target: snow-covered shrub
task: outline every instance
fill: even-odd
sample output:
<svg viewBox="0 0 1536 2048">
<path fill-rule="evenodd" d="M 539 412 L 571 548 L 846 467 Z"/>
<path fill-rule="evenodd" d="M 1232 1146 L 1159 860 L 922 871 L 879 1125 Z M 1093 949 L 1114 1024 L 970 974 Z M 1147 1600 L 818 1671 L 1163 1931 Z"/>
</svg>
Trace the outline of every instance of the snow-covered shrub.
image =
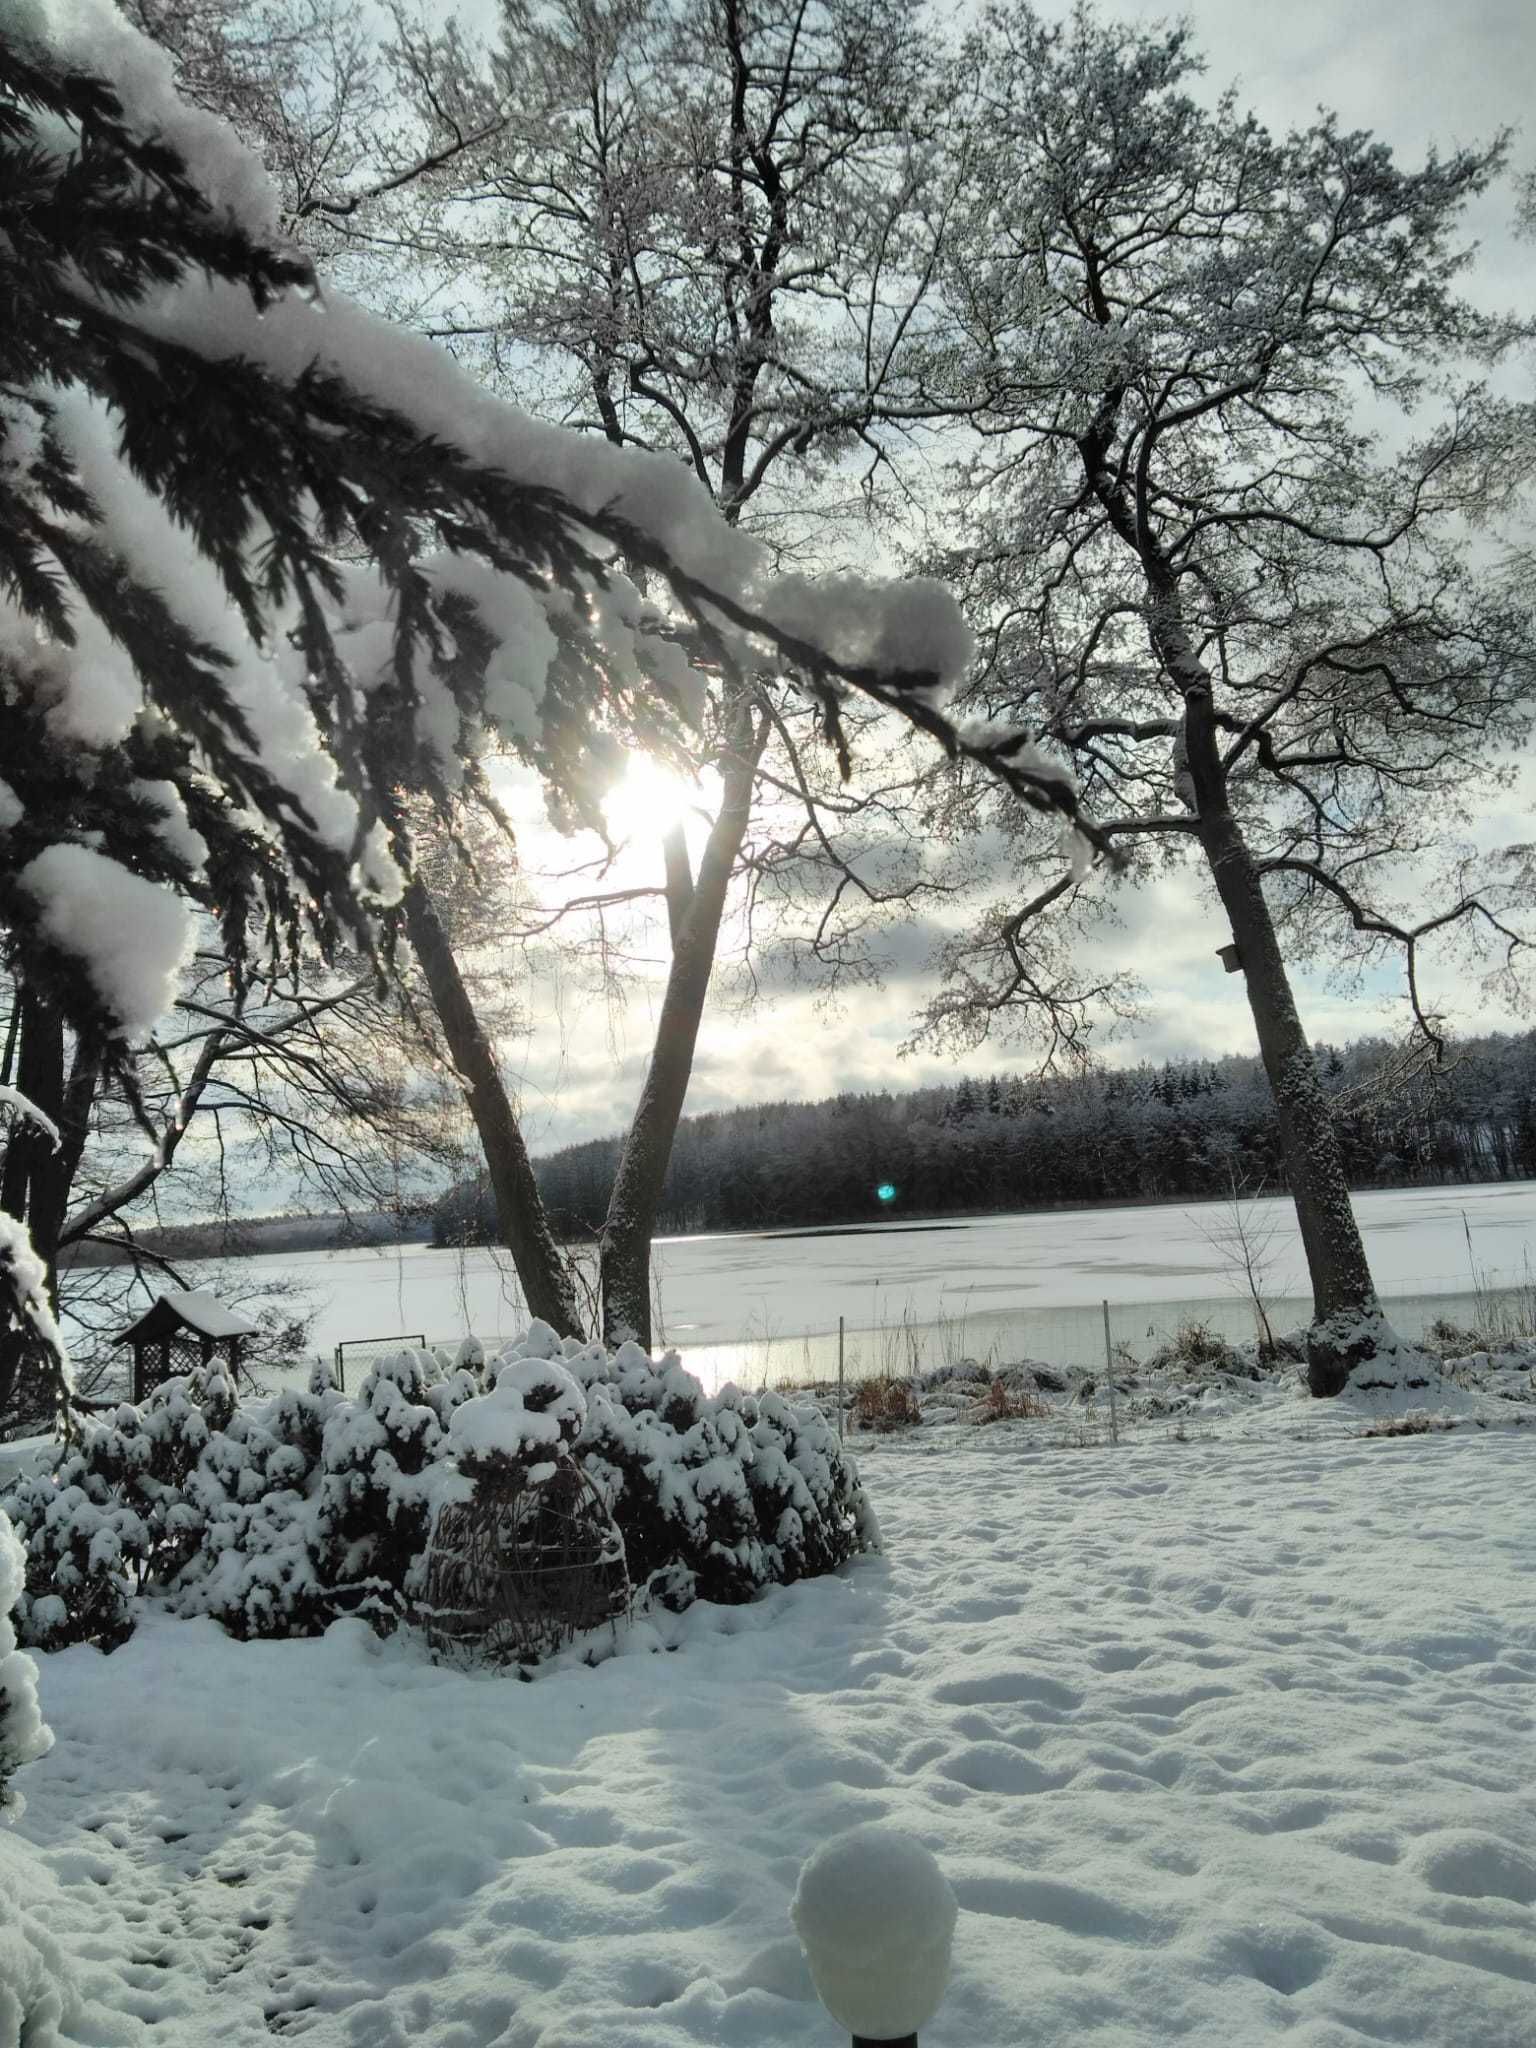
<svg viewBox="0 0 1536 2048">
<path fill-rule="evenodd" d="M 23 1476 L 4 1501 L 26 1551 L 26 1586 L 18 1611 L 23 1640 L 41 1649 L 88 1641 L 109 1652 L 132 1632 L 132 1598 L 148 1584 L 170 1585 L 196 1554 L 203 1540 L 204 1518 L 192 1479 L 206 1452 L 236 1412 L 233 1388 L 221 1373 L 173 1378 L 158 1386 L 142 1406 L 122 1405 L 107 1419 L 89 1421 L 52 1470 Z"/>
<path fill-rule="evenodd" d="M 639 1594 L 680 1609 L 696 1598 L 739 1604 L 769 1585 L 832 1569 L 857 1550 L 878 1547 L 878 1532 L 866 1498 L 830 1424 L 814 1409 L 795 1409 L 777 1395 L 745 1396 L 729 1385 L 712 1399 L 672 1352 L 654 1361 L 634 1342 L 610 1354 L 599 1344 L 559 1339 L 549 1325 L 537 1322 L 496 1360 L 494 1392 L 459 1411 L 450 1427 L 449 1449 L 467 1475 L 488 1455 L 549 1456 L 559 1448 L 572 1447 L 605 1499 L 623 1538 L 630 1582 Z"/>
<path fill-rule="evenodd" d="M 430 1351 L 404 1351 L 378 1359 L 365 1378 L 354 1401 L 339 1401 L 328 1415 L 322 1436 L 319 1486 L 314 1515 L 315 1566 L 334 1611 L 362 1613 L 379 1632 L 387 1632 L 408 1614 L 411 1602 L 420 1596 L 434 1492 L 442 1477 L 446 1427 L 455 1409 L 479 1391 L 467 1369 L 442 1378 L 442 1362 Z"/>
<path fill-rule="evenodd" d="M 306 1390 L 286 1390 L 260 1416 L 237 1408 L 222 1433 L 212 1438 L 196 1472 L 189 1478 L 189 1491 L 201 1515 L 203 1532 L 199 1549 L 180 1575 L 175 1597 L 180 1611 L 210 1614 L 239 1638 L 313 1634 L 326 1627 L 333 1614 L 317 1565 L 315 1503 L 326 1423 L 342 1399 L 321 1367 Z"/>
<path fill-rule="evenodd" d="M 122 1499 L 120 1462 L 108 1452 L 104 1460 L 114 1471 L 110 1479 L 96 1465 L 97 1452 L 111 1428 L 90 1424 L 52 1471 L 24 1475 L 2 1503 L 23 1545 L 26 1582 L 16 1612 L 22 1641 L 47 1650 L 78 1642 L 89 1642 L 108 1652 L 133 1633 L 132 1600 L 147 1574 L 149 1540 L 142 1518 Z"/>
<path fill-rule="evenodd" d="M 750 1599 L 765 1586 L 832 1569 L 857 1550 L 878 1547 L 878 1532 L 854 1466 L 844 1455 L 834 1431 L 816 1409 L 795 1409 L 777 1395 L 745 1396 L 729 1385 L 712 1399 L 672 1352 L 655 1362 L 635 1343 L 624 1344 L 611 1357 L 598 1345 L 559 1342 L 542 1323 L 502 1355 L 503 1362 L 560 1352 L 566 1369 L 585 1385 L 587 1417 L 576 1448 L 604 1494 L 625 1541 L 631 1583 L 678 1608 L 699 1597 L 730 1603 Z"/>
<path fill-rule="evenodd" d="M 460 1473 L 474 1484 L 486 1479 L 521 1480 L 538 1476 L 558 1458 L 569 1455 L 587 1423 L 587 1400 L 577 1380 L 563 1364 L 541 1357 L 517 1357 L 500 1367 L 491 1390 L 458 1406 L 448 1422 L 449 1450 Z"/>
<path fill-rule="evenodd" d="M 74 1960 L 66 1955 L 48 1928 L 56 1913 L 60 1887 L 36 1851 L 26 1841 L 0 1832 L 0 2048 L 65 2048 L 65 2044 L 104 2038 L 99 2026 L 102 2015 L 99 2006 L 93 2012 L 82 1991 Z"/>
<path fill-rule="evenodd" d="M 632 1585 L 680 1609 L 698 1596 L 730 1602 L 750 1598 L 769 1578 L 744 1465 L 752 1453 L 746 1431 L 727 1422 L 724 1438 L 695 1381 L 690 1392 L 676 1383 L 689 1378 L 674 1367 L 677 1376 L 625 1370 L 611 1384 L 589 1387 L 588 1426 L 581 1443 L 584 1463 L 607 1500 L 624 1537 Z"/>
<path fill-rule="evenodd" d="M 817 1408 L 791 1406 L 782 1396 L 769 1392 L 742 1401 L 741 1412 L 752 1433 L 753 1456 L 748 1471 L 763 1539 L 770 1546 L 771 1578 L 785 1583 L 831 1571 L 857 1549 L 878 1547 L 878 1529 L 866 1495 L 832 1428 Z"/>
<path fill-rule="evenodd" d="M 21 1798 L 9 1785 L 13 1771 L 43 1755 L 51 1745 L 53 1737 L 43 1721 L 38 1706 L 36 1665 L 18 1647 L 11 1615 L 24 1595 L 25 1561 L 22 1548 L 4 1514 L 0 1514 L 0 1813 L 11 1818 L 21 1809 Z"/>
<path fill-rule="evenodd" d="M 339 1614 L 359 1613 L 382 1633 L 409 1619 L 422 1596 L 434 1512 L 488 1477 L 536 1478 L 558 1458 L 576 1459 L 597 1487 L 623 1539 L 630 1584 L 644 1596 L 681 1608 L 696 1598 L 744 1602 L 765 1586 L 831 1570 L 856 1551 L 878 1547 L 878 1531 L 854 1468 L 824 1417 L 774 1396 L 708 1395 L 671 1353 L 654 1362 L 637 1346 L 580 1345 L 537 1323 L 490 1368 L 488 1391 L 475 1375 L 482 1353 L 404 1352 L 379 1360 L 350 1400 L 321 1371 L 308 1389 L 242 1408 L 221 1375 L 165 1383 L 143 1406 L 90 1425 L 52 1471 L 23 1478 L 7 1499 L 26 1548 L 26 1585 L 18 1607 L 26 1641 L 46 1648 L 84 1640 L 110 1650 L 133 1630 L 133 1597 L 144 1588 L 165 1593 L 179 1611 L 210 1615 L 241 1638 L 318 1633 Z"/>
</svg>

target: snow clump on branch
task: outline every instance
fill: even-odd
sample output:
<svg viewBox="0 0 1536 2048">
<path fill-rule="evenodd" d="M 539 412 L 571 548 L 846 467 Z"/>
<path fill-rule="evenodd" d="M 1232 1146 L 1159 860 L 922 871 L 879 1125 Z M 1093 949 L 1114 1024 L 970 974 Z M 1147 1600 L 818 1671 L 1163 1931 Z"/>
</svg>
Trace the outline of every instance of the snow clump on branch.
<svg viewBox="0 0 1536 2048">
<path fill-rule="evenodd" d="M 6 34 L 49 51 L 63 69 L 111 79 L 130 125 L 140 135 L 161 137 L 183 160 L 191 177 L 216 211 L 234 216 L 251 234 L 265 238 L 278 233 L 279 197 L 261 161 L 221 119 L 184 101 L 177 92 L 171 55 L 131 25 L 111 0 L 7 0 Z M 62 132 L 56 139 L 64 152 L 74 147 L 74 136 Z"/>
<path fill-rule="evenodd" d="M 290 384 L 325 370 L 483 465 L 558 494 L 579 514 L 628 528 L 704 595 L 732 601 L 843 666 L 930 675 L 944 689 L 957 684 L 974 651 L 971 632 L 949 590 L 926 577 L 895 584 L 847 574 L 821 580 L 771 576 L 766 545 L 726 523 L 709 494 L 681 463 L 666 455 L 627 448 L 540 422 L 482 388 L 437 344 L 385 322 L 339 295 L 288 294 L 261 309 L 241 286 L 225 279 L 190 275 L 137 303 L 129 313 L 135 325 L 211 357 L 241 356 Z M 12 33 L 42 46 L 59 63 L 111 82 L 133 132 L 169 141 L 215 210 L 227 212 L 257 241 L 274 238 L 276 197 L 260 163 L 222 123 L 177 100 L 166 55 L 127 25 L 109 0 L 27 0 Z"/>
<path fill-rule="evenodd" d="M 115 1034 L 132 1039 L 147 1037 L 174 1002 L 180 971 L 192 947 L 191 913 L 179 897 L 86 846 L 58 842 L 44 849 L 19 872 L 16 883 L 36 903 L 41 931 L 54 945 L 82 961 L 103 1011 L 115 1020 Z"/>
</svg>

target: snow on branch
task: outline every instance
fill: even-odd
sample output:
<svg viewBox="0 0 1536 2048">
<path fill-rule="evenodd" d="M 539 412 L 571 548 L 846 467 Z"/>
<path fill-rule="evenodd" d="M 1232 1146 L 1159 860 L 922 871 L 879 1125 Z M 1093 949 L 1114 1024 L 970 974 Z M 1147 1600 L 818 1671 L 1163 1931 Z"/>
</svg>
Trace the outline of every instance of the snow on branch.
<svg viewBox="0 0 1536 2048">
<path fill-rule="evenodd" d="M 57 1123 L 17 1088 L 7 1085 L 0 1085 L 0 1110 L 7 1110 L 19 1123 L 30 1124 L 43 1133 L 54 1150 L 59 1149 L 60 1133 Z"/>
<path fill-rule="evenodd" d="M 0 669 L 20 683 L 0 704 L 9 776 L 0 919 L 27 934 L 32 960 L 100 1036 L 142 1038 L 166 1004 L 187 938 L 182 896 L 215 909 L 239 969 L 252 924 L 291 948 L 302 929 L 372 947 L 375 915 L 402 893 L 389 791 L 409 787 L 446 801 L 492 731 L 516 747 L 579 812 L 609 766 L 597 715 L 645 744 L 698 717 L 705 669 L 775 665 L 812 696 L 847 772 L 840 699 L 860 691 L 991 773 L 1024 802 L 1067 819 L 1076 867 L 1112 844 L 1082 813 L 1071 777 L 1017 730 L 959 727 L 944 707 L 972 658 L 971 631 L 940 583 L 773 575 L 766 548 L 730 525 L 681 462 L 539 423 L 478 387 L 440 348 L 315 289 L 306 261 L 272 241 L 270 198 L 242 147 L 205 116 L 177 109 L 165 60 L 126 28 L 106 0 L 33 1 L 0 44 L 0 172 L 19 195 L 14 260 L 21 312 L 0 342 Z M 669 610 L 642 598 L 620 560 L 671 594 Z"/>
<path fill-rule="evenodd" d="M 8 1213 L 0 1209 L 0 1334 L 18 1333 L 47 1358 L 55 1396 L 61 1415 L 67 1415 L 69 1398 L 73 1389 L 69 1357 L 60 1329 L 49 1303 L 44 1265 L 34 1252 L 26 1226 Z"/>
<path fill-rule="evenodd" d="M 1425 1006 L 1420 979 L 1419 949 L 1424 939 L 1458 925 L 1480 926 L 1501 946 L 1506 974 L 1514 970 L 1521 956 L 1533 952 L 1533 940 L 1512 925 L 1490 899 L 1490 892 L 1461 889 L 1454 902 L 1409 925 L 1369 905 L 1359 891 L 1318 861 L 1290 854 L 1271 858 L 1261 863 L 1261 873 L 1299 876 L 1304 887 L 1326 896 L 1348 919 L 1355 931 L 1401 950 L 1408 996 L 1416 1032 L 1439 1062 L 1447 1052 L 1443 1017 Z M 1517 892 L 1516 901 L 1524 908 L 1523 892 Z"/>
</svg>

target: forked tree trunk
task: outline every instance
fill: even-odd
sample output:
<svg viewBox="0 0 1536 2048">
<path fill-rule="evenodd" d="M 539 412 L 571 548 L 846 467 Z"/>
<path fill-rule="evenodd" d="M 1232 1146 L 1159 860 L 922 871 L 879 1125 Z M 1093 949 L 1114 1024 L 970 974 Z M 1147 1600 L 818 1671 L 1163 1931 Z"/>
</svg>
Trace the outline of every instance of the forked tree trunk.
<svg viewBox="0 0 1536 2048">
<path fill-rule="evenodd" d="M 736 742 L 724 765 L 722 800 L 690 890 L 678 865 L 676 845 L 667 848 L 669 910 L 672 928 L 672 957 L 650 1064 L 617 1169 L 600 1243 L 600 1280 L 604 1338 L 610 1345 L 632 1336 L 649 1349 L 652 1341 L 650 1261 L 657 1212 L 687 1091 L 729 885 L 750 819 L 755 776 L 769 729 L 766 718 L 754 722 L 749 704 L 738 711 Z"/>
<path fill-rule="evenodd" d="M 1314 1323 L 1309 1342 L 1309 1382 L 1314 1396 L 1340 1392 L 1353 1365 L 1371 1350 L 1370 1335 L 1379 1313 L 1375 1289 L 1353 1209 L 1332 1114 L 1297 1009 L 1258 869 L 1230 804 L 1218 750 L 1209 687 L 1186 689 L 1185 740 L 1198 809 L 1198 834 L 1236 943 L 1262 1058 L 1274 1098 L 1282 1152 L 1314 1293 Z"/>
<path fill-rule="evenodd" d="M 464 1087 L 466 1100 L 479 1136 L 494 1197 L 500 1237 L 511 1255 L 530 1313 L 549 1323 L 561 1336 L 584 1336 L 573 1277 L 548 1222 L 520 1128 L 492 1046 L 465 987 L 449 939 L 425 885 L 413 879 L 403 898 L 407 933 L 427 983 L 447 1046 Z"/>
</svg>

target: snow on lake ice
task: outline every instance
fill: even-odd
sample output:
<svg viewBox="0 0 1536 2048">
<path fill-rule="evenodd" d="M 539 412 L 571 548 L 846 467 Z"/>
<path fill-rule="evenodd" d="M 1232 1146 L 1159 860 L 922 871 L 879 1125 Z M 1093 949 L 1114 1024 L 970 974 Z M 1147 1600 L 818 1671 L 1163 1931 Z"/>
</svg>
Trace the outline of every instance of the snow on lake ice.
<svg viewBox="0 0 1536 2048">
<path fill-rule="evenodd" d="M 662 1240 L 654 1251 L 662 1331 L 708 1384 L 732 1375 L 751 1379 L 771 1366 L 825 1365 L 827 1349 L 798 1343 L 806 1333 L 835 1333 L 840 1314 L 852 1332 L 951 1321 L 956 1349 L 1084 1364 L 1103 1357 L 1098 1305 L 1106 1297 L 1118 1311 L 1116 1337 L 1137 1340 L 1196 1311 L 1249 1335 L 1252 1321 L 1231 1284 L 1232 1252 L 1220 1241 L 1230 1207 L 1216 1203 L 1084 1210 L 887 1224 L 823 1232 L 722 1235 Z M 439 1343 L 470 1331 L 492 1344 L 520 1335 L 527 1319 L 509 1259 L 493 1248 L 454 1252 L 413 1245 L 395 1249 L 285 1255 L 229 1263 L 211 1283 L 219 1293 L 267 1276 L 291 1280 L 317 1304 L 314 1347 L 325 1355 L 340 1340 L 409 1333 Z M 1462 1219 L 1466 1216 L 1479 1269 L 1491 1283 L 1517 1283 L 1536 1263 L 1536 1182 L 1361 1193 L 1355 1201 L 1379 1288 L 1387 1298 L 1464 1296 L 1472 1286 Z M 1283 1198 L 1249 1204 L 1255 1229 L 1273 1237 L 1266 1298 L 1305 1320 L 1305 1270 L 1292 1204 Z"/>
<path fill-rule="evenodd" d="M 268 2048 L 274 2036 L 342 2048 L 834 2048 L 847 2040 L 818 2006 L 787 1913 L 803 1861 L 830 1835 L 872 1821 L 905 1829 L 934 1851 L 960 1902 L 952 1980 L 922 2048 L 1363 2048 L 1383 2042 L 1531 2048 L 1536 1990 L 1536 1534 L 1530 1514 L 1532 1440 L 1517 1434 L 1295 1441 L 1318 1406 L 1293 1401 L 1260 1443 L 1220 1436 L 1071 1451 L 1041 1449 L 1021 1427 L 928 1430 L 864 1458 L 889 1553 L 738 1609 L 698 1608 L 658 1630 L 638 1626 L 617 1659 L 549 1668 L 530 1684 L 433 1668 L 408 1639 L 380 1644 L 350 1622 L 320 1641 L 239 1645 L 208 1624 L 155 1616 L 110 1660 L 80 1648 L 39 1660 L 55 1751 L 24 1774 L 29 1807 L 17 1830 L 0 1831 L 0 1927 L 17 1912 L 79 1987 L 61 2041 Z"/>
</svg>

